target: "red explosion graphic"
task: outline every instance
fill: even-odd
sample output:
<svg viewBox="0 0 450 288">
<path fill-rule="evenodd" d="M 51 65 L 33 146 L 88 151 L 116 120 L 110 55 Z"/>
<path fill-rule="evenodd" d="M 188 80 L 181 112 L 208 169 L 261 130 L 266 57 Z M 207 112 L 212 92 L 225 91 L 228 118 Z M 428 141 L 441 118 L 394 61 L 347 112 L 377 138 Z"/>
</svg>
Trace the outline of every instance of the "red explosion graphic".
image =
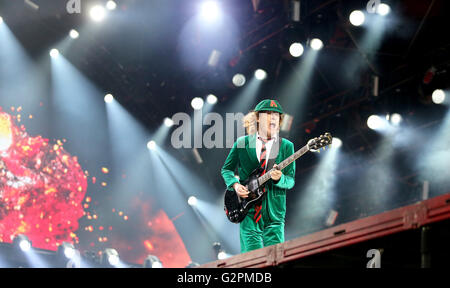
<svg viewBox="0 0 450 288">
<path fill-rule="evenodd" d="M 90 197 L 85 197 L 87 186 L 87 173 L 83 172 L 76 157 L 70 155 L 64 150 L 62 142 L 58 140 L 55 145 L 40 136 L 29 137 L 23 124 L 19 127 L 16 123 L 21 121 L 20 114 L 13 116 L 2 111 L 0 106 L 0 242 L 11 242 L 16 235 L 25 234 L 32 242 L 33 247 L 55 251 L 63 241 L 80 244 L 78 237 L 74 232 L 78 230 L 80 217 L 90 222 L 83 230 L 91 233 L 93 240 L 84 248 L 101 250 L 107 247 L 112 247 L 120 251 L 121 258 L 134 263 L 142 263 L 147 255 L 152 254 L 158 256 L 165 267 L 185 267 L 191 260 L 182 240 L 170 218 L 161 210 L 152 206 L 152 200 L 147 198 L 142 194 L 129 202 L 131 215 L 120 210 L 112 209 L 113 215 L 96 215 L 95 206 L 99 204 Z M 107 189 L 106 175 L 110 173 L 108 168 L 102 166 L 99 183 L 103 189 Z M 97 223 L 100 219 L 109 218 L 113 223 Z M 96 185 L 97 177 L 91 176 L 92 185 Z M 12 109 L 20 112 L 21 108 Z"/>
<path fill-rule="evenodd" d="M 14 122 L 12 116 L 4 112 L 0 109 L 0 242 L 10 242 L 18 234 L 26 234 L 32 242 L 34 247 L 51 250 L 56 250 L 58 245 L 64 241 L 71 242 L 78 241 L 74 233 L 78 228 L 78 221 L 83 215 L 82 201 L 87 189 L 87 178 L 79 164 L 76 157 L 69 155 L 63 148 L 63 144 L 60 140 L 55 144 L 50 144 L 49 140 L 39 136 L 30 138 L 23 125 L 19 128 Z"/>
<path fill-rule="evenodd" d="M 109 245 L 118 250 L 120 255 L 130 263 L 143 263 L 145 258 L 149 255 L 155 255 L 160 259 L 164 267 L 169 268 L 179 268 L 187 266 L 192 261 L 181 238 L 177 231 L 172 219 L 162 210 L 155 207 L 152 199 L 143 195 L 138 196 L 130 200 L 130 210 L 133 211 L 129 221 L 125 221 L 122 223 L 116 223 L 123 227 L 115 231 L 116 233 L 110 237 Z"/>
</svg>

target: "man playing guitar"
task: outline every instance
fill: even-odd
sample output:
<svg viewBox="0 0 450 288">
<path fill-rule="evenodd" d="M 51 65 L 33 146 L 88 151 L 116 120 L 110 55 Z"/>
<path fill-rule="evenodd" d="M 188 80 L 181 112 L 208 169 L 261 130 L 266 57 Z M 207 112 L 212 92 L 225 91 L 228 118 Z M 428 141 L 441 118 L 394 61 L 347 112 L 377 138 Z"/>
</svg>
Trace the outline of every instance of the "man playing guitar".
<svg viewBox="0 0 450 288">
<path fill-rule="evenodd" d="M 263 190 L 265 195 L 251 208 L 240 224 L 240 235 L 241 253 L 284 242 L 284 233 L 286 206 L 286 191 L 294 187 L 295 162 L 291 163 L 281 171 L 277 165 L 294 153 L 294 144 L 288 140 L 279 138 L 280 123 L 283 113 L 282 106 L 275 100 L 263 100 L 254 109 L 257 116 L 257 133 L 237 138 L 221 170 L 222 176 L 229 190 L 234 190 L 240 198 L 245 199 L 249 196 L 248 188 L 240 183 L 235 176 L 235 169 L 238 168 L 238 175 L 241 180 L 245 181 L 254 170 L 260 168 L 261 175 L 270 170 L 270 179 L 264 186 Z"/>
</svg>

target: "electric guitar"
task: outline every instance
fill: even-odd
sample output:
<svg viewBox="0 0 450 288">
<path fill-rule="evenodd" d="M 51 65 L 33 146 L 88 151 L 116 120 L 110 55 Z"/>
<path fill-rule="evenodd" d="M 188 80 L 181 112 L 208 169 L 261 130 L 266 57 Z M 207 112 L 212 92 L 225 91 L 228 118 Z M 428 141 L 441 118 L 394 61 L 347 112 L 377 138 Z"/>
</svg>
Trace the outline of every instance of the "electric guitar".
<svg viewBox="0 0 450 288">
<path fill-rule="evenodd" d="M 246 216 L 250 208 L 256 204 L 265 195 L 263 187 L 266 182 L 271 179 L 270 173 L 275 169 L 273 168 L 261 176 L 263 168 L 259 167 L 252 172 L 246 181 L 241 184 L 246 186 L 249 193 L 247 198 L 240 198 L 234 190 L 226 190 L 224 198 L 224 208 L 227 218 L 234 223 L 241 223 Z M 309 140 L 306 145 L 277 165 L 280 171 L 302 156 L 309 151 L 316 152 L 320 149 L 332 144 L 332 137 L 330 133 L 325 133 L 325 134 Z"/>
</svg>

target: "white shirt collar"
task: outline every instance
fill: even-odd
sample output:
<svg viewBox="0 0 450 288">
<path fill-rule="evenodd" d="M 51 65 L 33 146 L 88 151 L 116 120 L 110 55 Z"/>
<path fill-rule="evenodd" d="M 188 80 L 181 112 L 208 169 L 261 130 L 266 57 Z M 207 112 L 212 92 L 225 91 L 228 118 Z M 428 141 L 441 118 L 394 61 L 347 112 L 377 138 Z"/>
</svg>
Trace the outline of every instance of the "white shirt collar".
<svg viewBox="0 0 450 288">
<path fill-rule="evenodd" d="M 269 141 L 275 140 L 276 142 L 278 138 L 278 134 L 274 134 L 276 135 L 273 135 L 271 140 Z M 260 138 L 259 132 L 257 130 L 256 135 L 257 139 L 261 141 L 259 138 Z"/>
</svg>

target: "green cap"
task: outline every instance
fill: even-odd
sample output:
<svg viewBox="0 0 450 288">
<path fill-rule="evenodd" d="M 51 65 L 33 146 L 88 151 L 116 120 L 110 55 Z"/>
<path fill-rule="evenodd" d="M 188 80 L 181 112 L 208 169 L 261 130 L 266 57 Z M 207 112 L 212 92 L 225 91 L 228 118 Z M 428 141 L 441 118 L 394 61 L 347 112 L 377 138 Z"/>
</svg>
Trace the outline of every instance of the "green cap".
<svg viewBox="0 0 450 288">
<path fill-rule="evenodd" d="M 281 106 L 277 100 L 273 100 L 267 99 L 262 101 L 255 107 L 254 111 L 258 112 L 259 111 L 270 111 L 277 112 L 281 114 L 283 114 L 284 113 Z"/>
</svg>

